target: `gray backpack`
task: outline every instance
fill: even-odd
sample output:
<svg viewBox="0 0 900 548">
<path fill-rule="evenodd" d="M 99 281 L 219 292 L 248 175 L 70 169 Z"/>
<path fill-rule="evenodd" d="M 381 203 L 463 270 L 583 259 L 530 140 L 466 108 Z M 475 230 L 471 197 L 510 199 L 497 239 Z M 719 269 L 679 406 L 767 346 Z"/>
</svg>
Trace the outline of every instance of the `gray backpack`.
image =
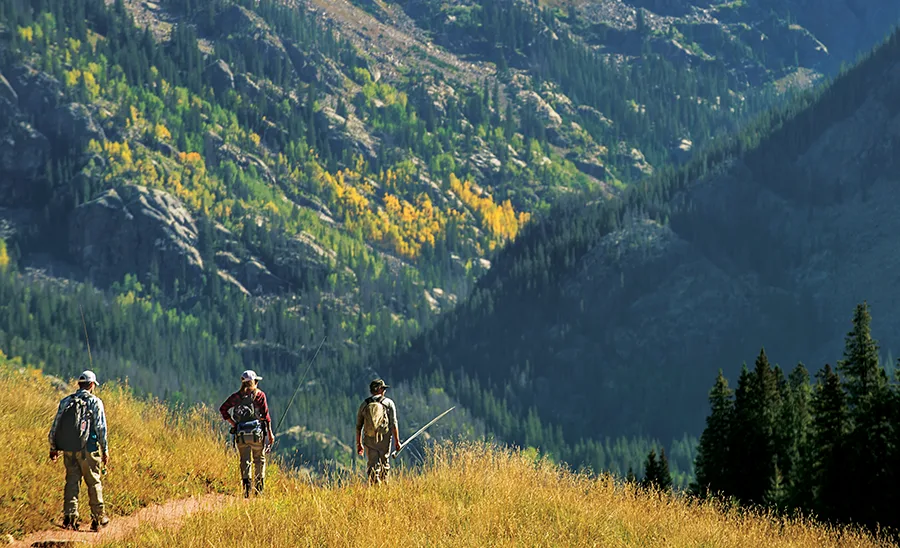
<svg viewBox="0 0 900 548">
<path fill-rule="evenodd" d="M 92 419 L 92 414 L 89 407 L 87 398 L 76 393 L 71 395 L 59 419 L 55 435 L 56 446 L 58 450 L 75 452 L 84 450 L 89 439 Z"/>
</svg>

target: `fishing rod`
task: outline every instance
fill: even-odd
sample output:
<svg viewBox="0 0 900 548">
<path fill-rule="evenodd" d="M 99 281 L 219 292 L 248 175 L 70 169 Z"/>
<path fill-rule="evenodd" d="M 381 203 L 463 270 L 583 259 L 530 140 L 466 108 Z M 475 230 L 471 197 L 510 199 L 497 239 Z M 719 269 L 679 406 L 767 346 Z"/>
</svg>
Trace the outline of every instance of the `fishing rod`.
<svg viewBox="0 0 900 548">
<path fill-rule="evenodd" d="M 309 362 L 306 369 L 301 377 L 299 382 L 290 400 L 283 413 L 275 430 L 279 431 L 296 396 L 302 386 L 306 376 L 319 353 L 327 338 L 327 334 L 322 340 L 312 358 Z"/>
<path fill-rule="evenodd" d="M 90 345 L 83 308 L 83 306 L 79 305 L 84 332 L 87 348 L 91 370 L 93 370 L 93 366 L 91 350 Z"/>
<path fill-rule="evenodd" d="M 83 307 L 83 305 L 79 305 L 80 312 L 82 321 L 85 338 L 88 352 L 89 356 L 89 361 L 91 370 L 94 369 L 90 344 Z M 106 476 L 107 472 L 107 468 L 105 464 L 101 467 L 101 475 Z"/>
<path fill-rule="evenodd" d="M 455 409 L 455 405 L 449 409 L 445 411 L 433 419 L 428 423 L 411 436 L 398 447 L 391 455 L 392 458 L 396 458 L 405 447 L 409 446 L 409 443 L 415 439 L 429 427 L 435 423 L 454 409 Z"/>
</svg>

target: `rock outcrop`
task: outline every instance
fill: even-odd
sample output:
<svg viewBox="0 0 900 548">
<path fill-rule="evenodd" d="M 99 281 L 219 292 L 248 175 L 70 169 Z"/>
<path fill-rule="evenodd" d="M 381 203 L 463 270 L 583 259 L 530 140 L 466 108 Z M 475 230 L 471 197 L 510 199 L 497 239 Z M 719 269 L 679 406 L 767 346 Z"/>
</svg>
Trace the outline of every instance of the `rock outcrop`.
<svg viewBox="0 0 900 548">
<path fill-rule="evenodd" d="M 229 66 L 225 61 L 219 59 L 206 68 L 205 74 L 213 89 L 218 95 L 226 92 L 235 88 L 235 78 Z"/>
<path fill-rule="evenodd" d="M 69 251 L 74 262 L 83 268 L 88 279 L 101 287 L 121 280 L 125 274 L 134 273 L 142 277 L 150 273 L 158 273 L 159 282 L 170 288 L 177 279 L 182 285 L 198 283 L 203 272 L 203 262 L 197 249 L 198 237 L 196 224 L 181 202 L 166 192 L 131 184 L 127 184 L 106 192 L 98 198 L 75 208 L 69 222 Z"/>
<path fill-rule="evenodd" d="M 50 138 L 56 142 L 67 146 L 84 148 L 92 140 L 100 142 L 104 141 L 106 137 L 102 129 L 93 119 L 89 109 L 84 105 L 77 103 L 69 103 L 58 107 L 44 115 L 41 120 L 40 129 Z"/>
<path fill-rule="evenodd" d="M 379 140 L 370 134 L 362 122 L 352 113 L 345 117 L 338 115 L 331 107 L 326 107 L 316 112 L 316 123 L 318 127 L 327 127 L 330 150 L 339 157 L 346 151 L 361 155 L 365 160 L 372 162 L 377 159 Z"/>
</svg>

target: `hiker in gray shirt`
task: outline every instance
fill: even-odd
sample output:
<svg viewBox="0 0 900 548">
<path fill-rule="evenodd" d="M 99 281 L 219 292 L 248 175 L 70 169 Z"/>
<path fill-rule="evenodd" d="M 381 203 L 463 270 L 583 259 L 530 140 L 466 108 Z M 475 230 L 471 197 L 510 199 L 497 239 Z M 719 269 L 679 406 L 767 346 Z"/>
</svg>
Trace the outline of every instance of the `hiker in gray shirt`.
<svg viewBox="0 0 900 548">
<path fill-rule="evenodd" d="M 364 449 L 367 455 L 367 474 L 370 483 L 379 484 L 386 481 L 390 467 L 389 458 L 392 438 L 396 449 L 400 448 L 400 440 L 395 403 L 384 395 L 388 387 L 381 378 L 370 382 L 370 397 L 365 399 L 358 410 L 356 424 L 356 446 L 358 454 L 362 457 Z"/>
</svg>

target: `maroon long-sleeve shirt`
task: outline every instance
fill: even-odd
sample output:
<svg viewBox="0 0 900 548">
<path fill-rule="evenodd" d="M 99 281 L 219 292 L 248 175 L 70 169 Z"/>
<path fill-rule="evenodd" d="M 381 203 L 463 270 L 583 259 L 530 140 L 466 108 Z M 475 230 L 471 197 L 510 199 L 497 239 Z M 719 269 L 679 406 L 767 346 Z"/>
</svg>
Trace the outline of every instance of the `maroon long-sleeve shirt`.
<svg viewBox="0 0 900 548">
<path fill-rule="evenodd" d="M 257 417 L 263 422 L 271 423 L 271 419 L 268 408 L 266 396 L 262 390 L 257 389 L 253 401 Z M 240 391 L 234 393 L 221 405 L 219 409 L 223 419 L 228 420 L 230 417 L 229 411 L 241 401 L 242 397 Z"/>
</svg>

